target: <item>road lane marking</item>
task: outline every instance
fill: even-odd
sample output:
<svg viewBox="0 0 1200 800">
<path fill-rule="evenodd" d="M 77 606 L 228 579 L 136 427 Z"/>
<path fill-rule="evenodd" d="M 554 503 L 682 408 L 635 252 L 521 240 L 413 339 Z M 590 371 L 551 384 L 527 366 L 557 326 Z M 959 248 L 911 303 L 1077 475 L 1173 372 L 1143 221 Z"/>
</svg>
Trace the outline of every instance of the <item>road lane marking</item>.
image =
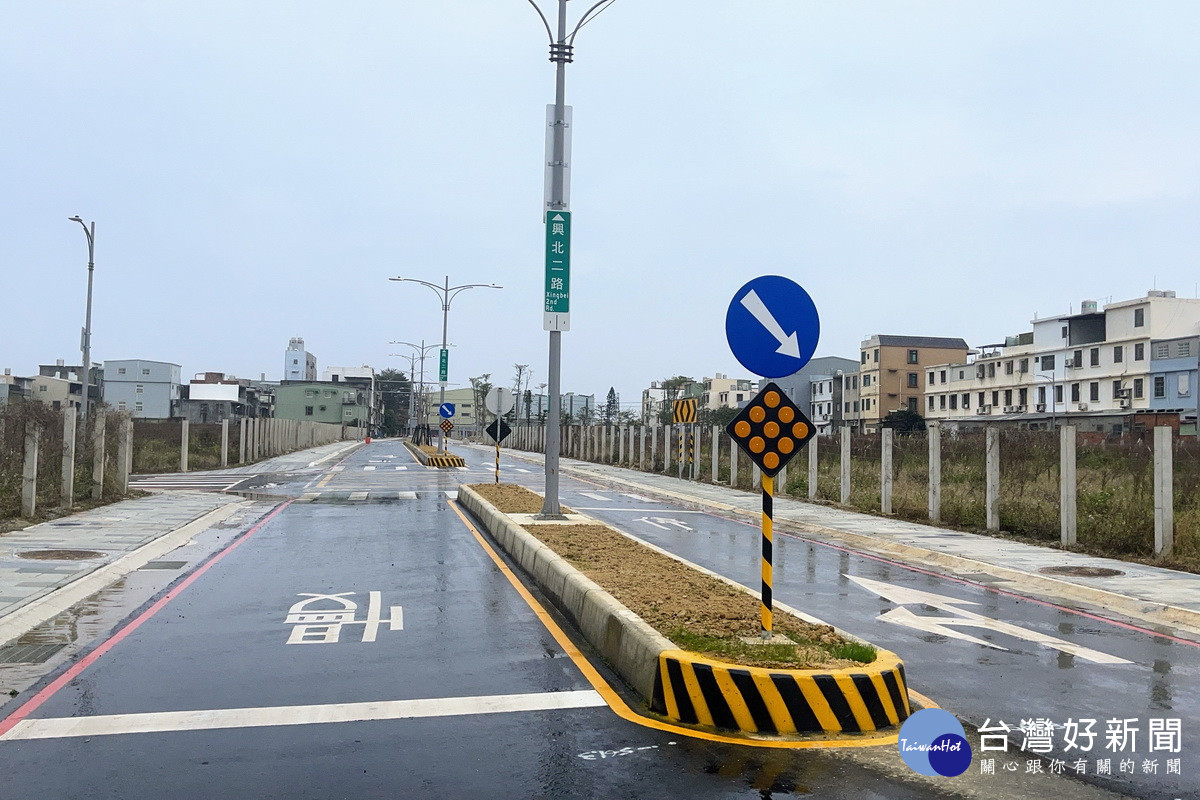
<svg viewBox="0 0 1200 800">
<path fill-rule="evenodd" d="M 408 469 L 408 466 L 396 466 L 395 465 L 394 470 L 399 471 L 403 471 Z"/>
<path fill-rule="evenodd" d="M 585 492 L 579 492 L 579 494 L 585 497 L 601 502 L 609 502 L 609 498 L 595 493 Z"/>
<path fill-rule="evenodd" d="M 857 747 L 867 747 L 896 744 L 899 739 L 898 733 L 842 739 L 807 739 L 799 741 L 740 738 L 686 728 L 645 717 L 632 710 L 580 651 L 537 599 L 531 594 L 468 518 L 457 502 L 451 506 L 477 542 L 591 684 L 615 714 L 625 720 L 641 726 L 703 740 L 754 747 L 777 749 L 795 749 Z"/>
<path fill-rule="evenodd" d="M 622 493 L 622 496 L 630 498 L 638 502 L 652 503 L 656 503 L 660 502 L 644 496 L 636 494 L 628 493 Z"/>
<path fill-rule="evenodd" d="M 349 500 L 356 501 L 367 500 L 369 493 L 368 491 L 352 491 L 349 496 Z"/>
<path fill-rule="evenodd" d="M 2 736 L 0 740 L 48 739 L 143 733 L 150 733 L 408 719 L 602 707 L 607 704 L 597 691 L 588 689 L 558 692 L 289 706 L 158 712 L 23 720 Z"/>
<path fill-rule="evenodd" d="M 368 465 L 363 467 L 364 472 L 365 471 L 371 471 L 376 470 L 376 467 L 372 465 Z"/>
<path fill-rule="evenodd" d="M 417 500 L 417 493 L 414 491 L 399 491 L 397 494 L 397 498 L 403 500 Z"/>
<path fill-rule="evenodd" d="M 922 631 L 959 639 L 995 649 L 1008 650 L 1002 646 L 976 637 L 950 626 L 973 627 L 1004 634 L 1049 647 L 1094 663 L 1109 664 L 1132 664 L 1128 660 L 1088 648 L 1053 636 L 988 617 L 957 607 L 962 605 L 979 606 L 974 602 L 851 575 L 844 575 L 867 591 L 893 603 L 898 606 L 878 616 L 878 620 Z M 903 606 L 907 604 L 928 606 L 954 615 L 950 617 L 918 615 Z"/>
</svg>

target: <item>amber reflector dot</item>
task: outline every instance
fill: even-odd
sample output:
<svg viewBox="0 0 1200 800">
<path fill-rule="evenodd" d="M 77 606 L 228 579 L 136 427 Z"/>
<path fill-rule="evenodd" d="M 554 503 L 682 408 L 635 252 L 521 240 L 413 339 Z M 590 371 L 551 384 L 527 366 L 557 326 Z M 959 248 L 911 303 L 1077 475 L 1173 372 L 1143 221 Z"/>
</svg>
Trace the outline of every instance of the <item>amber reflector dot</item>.
<svg viewBox="0 0 1200 800">
<path fill-rule="evenodd" d="M 804 439 L 808 434 L 810 428 L 802 422 L 798 422 L 792 427 L 793 436 L 798 439 Z"/>
<path fill-rule="evenodd" d="M 763 397 L 764 404 L 771 408 L 774 408 L 778 406 L 780 402 L 780 397 L 778 393 L 774 391 L 769 391 Z"/>
<path fill-rule="evenodd" d="M 767 453 L 763 458 L 763 463 L 766 468 L 772 470 L 776 469 L 779 465 L 780 461 L 778 455 L 773 452 L 771 453 Z"/>
<path fill-rule="evenodd" d="M 778 450 L 785 455 L 791 453 L 794 448 L 794 443 L 792 439 L 785 437 L 779 440 L 776 445 Z"/>
<path fill-rule="evenodd" d="M 750 450 L 754 453 L 761 453 L 765 448 L 765 441 L 760 437 L 756 436 L 751 439 L 748 444 Z"/>
<path fill-rule="evenodd" d="M 746 438 L 751 432 L 751 425 L 745 420 L 740 420 L 735 425 L 735 432 L 739 438 Z"/>
<path fill-rule="evenodd" d="M 780 432 L 780 427 L 775 421 L 769 421 L 764 425 L 763 432 L 766 437 L 773 439 L 779 436 Z"/>
<path fill-rule="evenodd" d="M 765 410 L 760 406 L 755 406 L 750 409 L 749 416 L 752 421 L 756 423 L 761 423 L 765 418 Z"/>
<path fill-rule="evenodd" d="M 785 406 L 779 410 L 778 415 L 780 421 L 784 424 L 789 424 L 794 420 L 795 416 L 793 409 Z"/>
</svg>

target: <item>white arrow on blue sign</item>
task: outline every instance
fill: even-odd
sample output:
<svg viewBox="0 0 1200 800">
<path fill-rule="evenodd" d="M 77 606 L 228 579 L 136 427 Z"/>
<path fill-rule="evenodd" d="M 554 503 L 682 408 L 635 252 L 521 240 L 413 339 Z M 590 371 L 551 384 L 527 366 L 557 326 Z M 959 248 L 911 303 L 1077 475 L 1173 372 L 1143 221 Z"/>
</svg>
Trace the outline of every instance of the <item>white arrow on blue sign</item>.
<svg viewBox="0 0 1200 800">
<path fill-rule="evenodd" d="M 813 300 L 802 287 L 788 278 L 773 275 L 758 277 L 748 282 L 736 292 L 727 310 L 726 321 L 727 341 L 737 360 L 752 373 L 766 378 L 777 378 L 792 374 L 804 366 L 814 355 L 820 332 L 819 318 Z"/>
<path fill-rule="evenodd" d="M 455 415 L 456 408 L 454 403 L 442 403 L 439 408 L 439 413 L 441 417 L 449 419 Z"/>
</svg>

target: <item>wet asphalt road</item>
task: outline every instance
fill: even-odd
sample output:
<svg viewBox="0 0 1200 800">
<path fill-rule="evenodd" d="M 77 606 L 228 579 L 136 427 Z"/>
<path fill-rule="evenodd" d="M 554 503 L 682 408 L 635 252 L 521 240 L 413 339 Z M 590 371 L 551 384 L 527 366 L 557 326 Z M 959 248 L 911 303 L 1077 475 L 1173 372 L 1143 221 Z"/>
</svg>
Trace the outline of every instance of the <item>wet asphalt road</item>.
<svg viewBox="0 0 1200 800">
<path fill-rule="evenodd" d="M 747 797 L 907 798 L 955 796 L 969 784 L 920 781 L 900 767 L 894 752 L 860 758 L 847 751 L 771 751 L 690 739 L 626 722 L 600 703 L 582 674 L 449 506 L 459 483 L 489 481 L 490 458 L 470 450 L 471 472 L 426 470 L 413 463 L 398 442 L 382 442 L 357 451 L 332 469 L 297 484 L 260 489 L 314 498 L 278 508 L 212 562 L 187 574 L 168 601 L 145 608 L 136 629 L 118 628 L 115 643 L 61 687 L 43 689 L 29 716 L 42 738 L 0 740 L 0 798 L 420 797 L 546 798 Z M 787 537 L 779 537 L 775 596 L 904 655 L 914 687 L 967 720 L 1037 716 L 1180 716 L 1184 719 L 1183 784 L 1137 776 L 1123 787 L 1136 796 L 1188 796 L 1199 768 L 1188 755 L 1187 731 L 1195 721 L 1195 648 L 1126 629 Z M 640 499 L 564 478 L 563 501 L 751 586 L 757 586 L 757 530 L 740 523 Z M 848 574 L 979 602 L 978 613 L 1008 619 L 1134 662 L 1098 668 L 1044 647 L 1003 638 L 1007 652 L 881 623 L 874 617 L 894 606 L 849 580 Z M 512 711 L 455 710 L 457 698 L 518 698 Z M 538 467 L 505 457 L 503 479 L 540 487 Z M 343 607 L 334 595 L 354 604 L 331 641 L 331 617 L 301 616 Z M 196 711 L 236 714 L 240 727 L 205 727 Z M 390 719 L 378 704 L 414 709 L 406 701 L 428 701 L 418 717 Z M 88 735 L 71 735 L 72 720 L 106 716 Z M 976 777 L 972 796 L 1014 796 Z M 36 687 L 4 706 L 3 716 L 27 705 Z"/>
</svg>

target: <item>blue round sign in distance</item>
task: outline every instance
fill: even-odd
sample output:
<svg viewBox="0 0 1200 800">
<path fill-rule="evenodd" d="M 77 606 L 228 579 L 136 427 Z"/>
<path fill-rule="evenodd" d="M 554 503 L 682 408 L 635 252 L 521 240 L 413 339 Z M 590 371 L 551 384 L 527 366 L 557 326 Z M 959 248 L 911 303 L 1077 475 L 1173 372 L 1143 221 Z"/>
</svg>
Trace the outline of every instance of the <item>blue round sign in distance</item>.
<svg viewBox="0 0 1200 800">
<path fill-rule="evenodd" d="M 440 405 L 439 410 L 440 417 L 441 416 L 448 419 L 454 416 L 455 412 L 455 404 L 447 402 Z"/>
<path fill-rule="evenodd" d="M 734 295 L 726 314 L 726 335 L 731 350 L 739 362 L 752 373 L 767 378 L 778 378 L 793 374 L 804 366 L 814 355 L 820 332 L 819 317 L 814 303 L 804 288 L 785 276 L 769 275 L 756 278 L 743 285 Z"/>
</svg>

